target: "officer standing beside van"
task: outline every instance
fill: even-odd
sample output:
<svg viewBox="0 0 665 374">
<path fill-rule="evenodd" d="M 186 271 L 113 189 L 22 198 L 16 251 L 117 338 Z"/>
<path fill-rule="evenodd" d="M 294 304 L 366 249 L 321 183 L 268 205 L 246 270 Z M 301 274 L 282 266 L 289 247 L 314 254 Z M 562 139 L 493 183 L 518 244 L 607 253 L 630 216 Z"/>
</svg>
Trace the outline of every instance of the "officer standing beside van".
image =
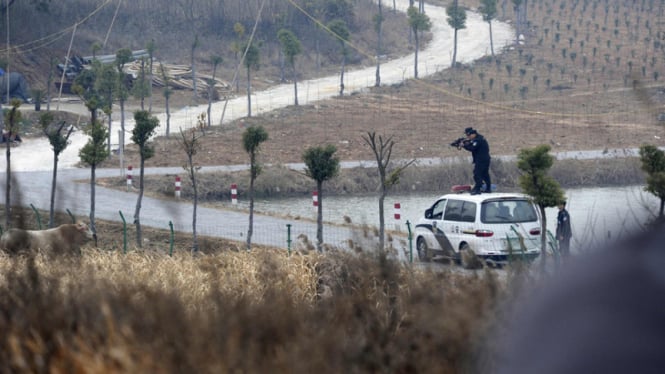
<svg viewBox="0 0 665 374">
<path fill-rule="evenodd" d="M 557 217 L 556 238 L 558 241 L 558 245 L 560 253 L 562 257 L 568 257 L 570 253 L 570 242 L 572 235 L 571 225 L 569 213 L 566 209 L 566 201 L 562 201 L 558 203 L 558 207 L 559 211 Z"/>
<path fill-rule="evenodd" d="M 473 171 L 474 185 L 470 193 L 474 195 L 480 194 L 482 192 L 487 193 L 491 193 L 491 181 L 489 173 L 490 163 L 491 159 L 489 145 L 486 139 L 474 129 L 468 126 L 465 130 L 466 140 L 459 144 L 458 149 L 464 148 L 472 153 L 474 167 Z M 486 189 L 481 191 L 483 182 L 485 182 Z"/>
</svg>

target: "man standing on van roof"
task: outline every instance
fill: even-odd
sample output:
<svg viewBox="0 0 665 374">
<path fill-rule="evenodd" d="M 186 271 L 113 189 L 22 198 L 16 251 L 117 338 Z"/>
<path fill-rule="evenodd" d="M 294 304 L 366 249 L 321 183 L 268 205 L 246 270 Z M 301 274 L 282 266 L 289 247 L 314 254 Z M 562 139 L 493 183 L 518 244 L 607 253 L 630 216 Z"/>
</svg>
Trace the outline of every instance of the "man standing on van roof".
<svg viewBox="0 0 665 374">
<path fill-rule="evenodd" d="M 486 139 L 474 129 L 468 126 L 465 130 L 465 135 L 467 136 L 467 140 L 461 144 L 461 147 L 472 153 L 474 167 L 473 172 L 473 176 L 475 184 L 471 191 L 472 195 L 480 194 L 481 192 L 490 193 L 491 191 L 491 181 L 489 173 L 490 161 L 491 159 L 489 145 Z M 486 186 L 485 190 L 481 191 L 481 188 L 484 181 Z"/>
</svg>

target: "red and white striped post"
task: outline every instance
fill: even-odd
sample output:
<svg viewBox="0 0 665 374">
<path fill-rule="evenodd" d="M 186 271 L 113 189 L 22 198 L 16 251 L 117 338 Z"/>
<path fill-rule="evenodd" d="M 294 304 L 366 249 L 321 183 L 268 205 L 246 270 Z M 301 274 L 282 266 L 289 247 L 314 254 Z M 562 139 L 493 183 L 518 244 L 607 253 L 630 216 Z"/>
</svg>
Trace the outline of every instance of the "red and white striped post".
<svg viewBox="0 0 665 374">
<path fill-rule="evenodd" d="M 232 185 L 231 183 L 231 201 L 233 205 L 236 205 L 238 202 L 237 195 L 238 197 L 237 188 L 237 184 L 233 183 Z"/>
<path fill-rule="evenodd" d="M 395 202 L 397 203 L 394 203 L 394 211 L 395 229 L 398 231 L 400 231 L 401 210 L 401 205 L 399 202 Z"/>
<path fill-rule="evenodd" d="M 318 191 L 313 191 L 312 194 L 312 201 L 315 212 L 318 211 L 318 207 L 319 203 L 318 198 Z"/>
<path fill-rule="evenodd" d="M 130 164 L 127 168 L 127 174 L 126 179 L 127 187 L 127 191 L 129 191 L 132 186 L 132 170 L 133 168 Z"/>
<path fill-rule="evenodd" d="M 175 196 L 176 198 L 180 198 L 181 196 L 181 180 L 180 176 L 176 176 L 175 179 Z"/>
</svg>

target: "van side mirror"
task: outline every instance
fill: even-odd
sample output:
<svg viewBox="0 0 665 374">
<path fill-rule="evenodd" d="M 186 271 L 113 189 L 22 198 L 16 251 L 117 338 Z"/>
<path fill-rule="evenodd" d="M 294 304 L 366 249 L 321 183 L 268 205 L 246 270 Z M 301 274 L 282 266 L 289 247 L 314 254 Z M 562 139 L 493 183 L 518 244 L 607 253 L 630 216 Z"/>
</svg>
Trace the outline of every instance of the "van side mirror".
<svg viewBox="0 0 665 374">
<path fill-rule="evenodd" d="M 424 216 L 426 219 L 430 219 L 432 218 L 432 214 L 433 208 L 428 208 L 430 209 L 425 210 Z"/>
</svg>

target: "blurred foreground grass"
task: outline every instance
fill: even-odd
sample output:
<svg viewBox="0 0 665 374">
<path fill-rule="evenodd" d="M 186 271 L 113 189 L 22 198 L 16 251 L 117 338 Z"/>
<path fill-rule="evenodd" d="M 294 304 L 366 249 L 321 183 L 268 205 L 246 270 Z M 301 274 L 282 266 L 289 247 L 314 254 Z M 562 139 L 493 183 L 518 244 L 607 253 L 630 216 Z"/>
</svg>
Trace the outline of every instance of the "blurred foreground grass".
<svg viewBox="0 0 665 374">
<path fill-rule="evenodd" d="M 42 254 L 18 257 L 0 256 L 0 372 L 71 372 L 88 373 L 111 372 L 136 373 L 159 372 L 327 372 L 343 373 L 364 372 L 447 373 L 490 368 L 492 364 L 483 348 L 501 301 L 507 298 L 510 271 L 485 270 L 471 273 L 443 265 L 427 268 L 395 262 L 378 256 L 337 252 L 293 254 L 267 249 L 244 251 L 224 251 L 196 256 L 180 251 L 171 257 L 151 251 L 123 253 L 84 248 L 82 257 L 56 259 Z"/>
</svg>

